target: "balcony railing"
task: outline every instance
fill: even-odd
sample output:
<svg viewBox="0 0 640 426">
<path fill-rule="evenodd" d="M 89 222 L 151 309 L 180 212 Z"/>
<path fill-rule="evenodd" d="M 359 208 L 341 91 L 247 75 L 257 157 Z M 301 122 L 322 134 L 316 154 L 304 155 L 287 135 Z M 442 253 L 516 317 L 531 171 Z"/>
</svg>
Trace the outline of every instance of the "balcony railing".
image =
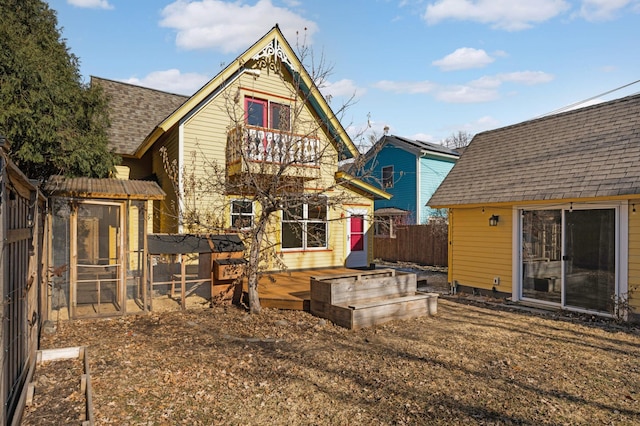
<svg viewBox="0 0 640 426">
<path fill-rule="evenodd" d="M 283 132 L 277 130 L 248 126 L 243 127 L 239 126 L 229 131 L 227 141 L 227 164 L 233 164 L 244 159 L 249 162 L 261 162 L 299 166 L 307 166 L 318 167 L 320 162 L 321 148 L 319 139 Z"/>
</svg>

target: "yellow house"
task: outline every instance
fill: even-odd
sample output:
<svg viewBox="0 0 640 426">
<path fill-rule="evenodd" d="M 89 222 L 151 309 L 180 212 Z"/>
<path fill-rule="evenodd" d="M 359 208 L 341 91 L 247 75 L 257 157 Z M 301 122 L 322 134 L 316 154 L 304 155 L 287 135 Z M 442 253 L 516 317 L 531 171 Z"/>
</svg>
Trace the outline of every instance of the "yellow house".
<svg viewBox="0 0 640 426">
<path fill-rule="evenodd" d="M 154 203 L 153 232 L 168 233 L 235 233 L 249 235 L 265 211 L 270 213 L 266 232 L 273 255 L 266 263 L 266 270 L 275 270 L 285 267 L 290 270 L 343 266 L 350 267 L 368 267 L 373 261 L 371 229 L 374 197 L 389 198 L 389 194 L 338 170 L 341 162 L 358 155 L 357 149 L 296 54 L 276 26 L 189 98 L 94 77 L 91 84 L 100 85 L 110 98 L 111 120 L 110 142 L 128 168 L 132 179 L 155 178 L 167 195 L 166 200 Z"/>
<path fill-rule="evenodd" d="M 454 291 L 470 291 L 506 296 L 517 302 L 636 320 L 640 320 L 640 213 L 635 214 L 640 202 L 640 94 L 596 105 L 533 120 L 476 135 L 464 153 L 427 204 L 433 208 L 449 208 L 449 280 Z"/>
</svg>

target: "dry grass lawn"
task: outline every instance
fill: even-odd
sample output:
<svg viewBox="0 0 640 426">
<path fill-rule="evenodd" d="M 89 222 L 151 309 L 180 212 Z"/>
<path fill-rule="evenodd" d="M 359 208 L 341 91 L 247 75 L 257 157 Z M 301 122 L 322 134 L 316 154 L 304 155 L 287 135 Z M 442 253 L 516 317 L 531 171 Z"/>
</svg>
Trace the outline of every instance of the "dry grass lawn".
<svg viewBox="0 0 640 426">
<path fill-rule="evenodd" d="M 96 424 L 139 425 L 360 425 L 458 424 L 483 425 L 640 425 L 640 331 L 633 327 L 584 318 L 557 318 L 440 298 L 438 316 L 396 322 L 357 331 L 346 330 L 304 312 L 267 310 L 255 317 L 236 307 L 222 307 L 102 320 L 61 322 L 56 333 L 43 336 L 42 348 L 88 345 Z"/>
</svg>

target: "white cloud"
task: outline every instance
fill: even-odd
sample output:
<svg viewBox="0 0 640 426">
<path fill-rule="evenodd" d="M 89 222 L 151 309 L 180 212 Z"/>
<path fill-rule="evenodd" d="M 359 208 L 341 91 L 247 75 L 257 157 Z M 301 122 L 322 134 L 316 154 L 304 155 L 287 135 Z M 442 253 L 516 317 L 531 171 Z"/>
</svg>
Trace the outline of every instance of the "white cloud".
<svg viewBox="0 0 640 426">
<path fill-rule="evenodd" d="M 429 81 L 417 81 L 413 82 L 405 81 L 395 81 L 383 80 L 375 83 L 373 86 L 381 90 L 393 92 L 399 94 L 423 94 L 431 92 L 436 88 L 435 84 Z"/>
<path fill-rule="evenodd" d="M 441 101 L 449 103 L 479 103 L 492 101 L 498 98 L 499 94 L 497 90 L 479 87 L 475 87 L 471 85 L 459 85 L 455 86 L 448 86 L 438 91 L 435 98 Z"/>
<path fill-rule="evenodd" d="M 568 10 L 570 6 L 566 0 L 546 0 L 524 1 L 496 0 L 439 0 L 429 4 L 423 17 L 428 24 L 435 24 L 448 19 L 480 22 L 484 24 L 490 24 L 493 28 L 514 31 L 526 29 L 555 17 Z"/>
<path fill-rule="evenodd" d="M 479 133 L 485 131 L 497 128 L 501 125 L 500 121 L 490 116 L 483 116 L 476 120 L 466 123 L 458 124 L 454 124 L 447 126 L 444 130 L 450 133 L 456 133 L 460 131 L 466 132 L 474 136 Z"/>
<path fill-rule="evenodd" d="M 501 96 L 499 90 L 504 83 L 513 83 L 523 85 L 533 85 L 546 83 L 554 79 L 554 75 L 539 71 L 519 71 L 521 72 L 503 73 L 482 77 L 464 84 L 452 85 L 441 85 L 428 81 L 419 81 L 415 82 L 382 80 L 374 84 L 375 88 L 397 94 L 433 94 L 435 98 L 441 101 L 451 103 L 477 103 L 493 101 Z"/>
<path fill-rule="evenodd" d="M 433 143 L 439 143 L 441 142 L 437 140 L 437 138 L 432 135 L 423 133 L 418 133 L 413 135 L 409 137 L 415 140 Z"/>
<path fill-rule="evenodd" d="M 189 96 L 193 94 L 205 84 L 209 81 L 210 77 L 195 73 L 182 73 L 177 69 L 168 69 L 170 70 L 152 72 L 143 78 L 132 77 L 128 79 L 124 80 L 124 82 L 177 94 L 181 94 Z"/>
<path fill-rule="evenodd" d="M 107 9 L 113 9 L 114 7 L 106 0 L 67 0 L 67 3 L 74 6 L 84 8 Z"/>
<path fill-rule="evenodd" d="M 318 28 L 315 22 L 308 20 L 288 9 L 275 6 L 268 0 L 260 0 L 254 5 L 245 4 L 241 1 L 229 2 L 218 0 L 202 0 L 198 1 L 178 0 L 165 7 L 162 11 L 162 19 L 159 25 L 177 30 L 176 45 L 187 50 L 212 48 L 226 53 L 237 52 L 245 49 L 251 45 L 277 23 L 289 41 L 294 44 L 298 33 L 301 38 L 305 38 L 306 44 L 312 44 L 312 37 Z"/>
<path fill-rule="evenodd" d="M 497 78 L 504 82 L 512 82 L 527 85 L 533 85 L 545 83 L 552 81 L 555 77 L 551 74 L 540 71 L 523 71 L 521 72 L 503 73 L 497 75 Z"/>
<path fill-rule="evenodd" d="M 439 89 L 436 94 L 437 99 L 445 102 L 454 103 L 476 103 L 493 101 L 499 97 L 499 88 L 506 82 L 527 85 L 533 85 L 546 83 L 553 80 L 554 76 L 545 72 L 537 71 L 521 71 L 523 72 L 503 73 L 492 76 L 484 76 L 478 79 L 472 81 L 465 85 L 446 86 Z"/>
<path fill-rule="evenodd" d="M 484 76 L 480 78 L 472 81 L 469 85 L 477 88 L 488 89 L 494 89 L 498 88 L 502 84 L 502 80 L 496 76 Z"/>
<path fill-rule="evenodd" d="M 471 124 L 470 127 L 475 128 L 477 128 L 485 130 L 497 127 L 500 123 L 498 120 L 490 116 L 484 116 L 482 117 Z"/>
<path fill-rule="evenodd" d="M 600 21 L 613 19 L 620 10 L 631 3 L 631 0 L 583 0 L 580 10 L 579 15 L 587 21 Z"/>
<path fill-rule="evenodd" d="M 441 59 L 432 62 L 432 65 L 434 65 L 445 71 L 459 70 L 484 67 L 495 60 L 484 51 L 485 50 L 465 47 L 454 50 L 454 52 Z"/>
<path fill-rule="evenodd" d="M 358 87 L 353 80 L 347 79 L 343 79 L 335 82 L 323 81 L 318 84 L 319 89 L 325 98 L 329 99 L 337 97 L 342 97 L 348 99 L 352 97 L 360 97 L 366 93 L 366 89 Z"/>
</svg>

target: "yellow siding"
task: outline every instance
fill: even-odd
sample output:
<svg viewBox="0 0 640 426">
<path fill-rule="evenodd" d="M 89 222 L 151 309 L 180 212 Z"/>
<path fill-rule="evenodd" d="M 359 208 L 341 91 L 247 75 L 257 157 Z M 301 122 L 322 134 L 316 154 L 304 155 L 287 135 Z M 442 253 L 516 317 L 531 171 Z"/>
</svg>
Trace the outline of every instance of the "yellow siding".
<svg viewBox="0 0 640 426">
<path fill-rule="evenodd" d="M 629 247 L 628 270 L 628 288 L 629 306 L 635 314 L 640 314 L 640 212 L 633 213 L 633 207 L 629 205 Z"/>
<path fill-rule="evenodd" d="M 512 288 L 512 214 L 511 209 L 484 207 L 484 214 L 481 208 L 455 208 L 450 211 L 450 239 L 449 254 L 450 258 L 449 277 L 450 282 L 456 282 L 461 285 L 491 290 L 494 285 L 493 281 L 494 277 L 500 277 L 500 284 L 495 288 L 502 292 L 511 292 Z M 494 227 L 489 226 L 489 218 L 492 214 L 499 215 L 499 225 Z"/>
<path fill-rule="evenodd" d="M 278 247 L 276 250 L 288 270 L 340 267 L 344 266 L 347 253 L 347 242 L 345 237 L 347 233 L 347 210 L 351 208 L 363 209 L 367 211 L 367 226 L 368 264 L 372 263 L 374 258 L 373 247 L 373 200 L 347 190 L 339 191 L 326 195 L 338 197 L 346 203 L 341 207 L 329 208 L 328 213 L 329 228 L 328 233 L 328 245 L 326 249 L 295 250 L 281 251 Z M 281 221 L 281 213 L 277 212 L 274 216 L 272 224 L 268 231 L 270 241 L 280 245 Z M 230 200 L 238 197 L 229 196 L 223 204 L 227 206 L 225 214 L 225 227 L 230 225 L 230 210 L 229 206 Z M 268 270 L 277 270 L 279 265 L 271 264 L 266 266 Z M 254 214 L 258 215 L 260 211 L 260 206 L 254 206 Z"/>
<path fill-rule="evenodd" d="M 176 127 L 161 138 L 154 146 L 152 152 L 152 159 L 153 167 L 159 180 L 159 184 L 166 194 L 165 200 L 154 202 L 153 217 L 153 227 L 155 232 L 177 232 L 178 228 L 176 215 L 177 197 L 173 186 L 172 179 L 165 169 L 162 156 L 160 152 L 162 148 L 166 148 L 166 154 L 170 163 L 175 161 L 177 165 L 179 154 L 179 133 Z"/>
<path fill-rule="evenodd" d="M 482 208 L 454 208 L 450 210 L 449 238 L 451 243 L 449 247 L 449 282 L 457 281 L 461 285 L 490 290 L 493 286 L 493 277 L 500 277 L 500 284 L 496 289 L 503 292 L 510 292 L 512 287 L 512 266 L 514 251 L 519 248 L 512 248 L 512 211 L 509 206 L 492 207 L 485 205 L 483 214 Z M 629 208 L 628 236 L 628 295 L 620 295 L 624 298 L 628 297 L 629 306 L 635 314 L 640 314 L 640 212 L 634 214 L 632 204 Z M 500 215 L 498 227 L 490 227 L 488 221 L 492 214 Z"/>
<path fill-rule="evenodd" d="M 367 198 L 350 191 L 345 190 L 334 195 L 345 201 L 343 206 L 329 209 L 329 224 L 328 249 L 324 250 L 292 251 L 282 251 L 282 258 L 289 269 L 296 269 L 319 268 L 344 266 L 348 250 L 346 237 L 347 233 L 347 211 L 352 208 L 363 209 L 368 212 L 366 224 L 368 264 L 372 263 L 374 258 L 373 247 L 373 201 Z M 279 234 L 280 230 L 275 231 Z"/>
<path fill-rule="evenodd" d="M 190 191 L 190 182 L 195 182 L 194 187 L 198 186 L 200 182 L 222 181 L 225 177 L 227 133 L 235 121 L 242 122 L 244 115 L 244 98 L 250 96 L 287 105 L 291 108 L 293 133 L 306 134 L 311 132 L 328 146 L 330 138 L 321 130 L 319 134 L 317 116 L 305 105 L 297 115 L 293 111 L 301 106 L 302 99 L 295 100 L 294 85 L 274 73 L 263 70 L 258 78 L 245 74 L 182 123 L 182 148 L 184 171 L 186 202 L 193 201 L 200 211 L 209 213 L 209 219 L 218 221 L 226 228 L 230 223 L 230 212 L 229 199 L 239 197 L 230 195 L 226 197 L 204 192 Z M 346 221 L 342 209 L 329 209 L 328 249 L 284 252 L 282 258 L 289 269 L 318 268 L 337 266 L 343 266 L 346 255 Z M 337 151 L 332 145 L 325 150 L 320 170 L 320 179 L 308 180 L 307 185 L 309 192 L 315 192 L 317 188 L 327 189 L 335 186 L 334 175 L 338 168 Z M 373 211 L 373 200 L 353 193 L 349 193 L 346 200 L 360 205 L 365 204 L 372 217 Z M 274 220 L 274 227 L 269 230 L 272 240 L 279 242 L 280 234 L 280 220 Z M 368 237 L 370 262 L 373 260 L 373 239 L 372 234 Z M 174 145 L 168 145 L 170 154 L 177 156 Z M 337 196 L 338 192 L 326 191 L 327 196 Z M 217 168 L 222 173 L 216 176 L 213 171 Z M 317 169 L 309 172 L 318 175 Z"/>
<path fill-rule="evenodd" d="M 127 248 L 129 253 L 133 253 L 142 250 L 144 241 L 140 241 L 139 235 L 141 230 L 139 221 L 140 213 L 140 209 L 136 204 L 127 203 L 128 213 L 128 220 L 127 218 L 128 226 L 128 244 Z M 139 258 L 136 256 L 129 256 L 128 270 L 132 270 L 141 269 L 142 265 L 139 264 Z M 151 202 L 146 202 L 147 206 Z"/>
<path fill-rule="evenodd" d="M 127 157 L 122 158 L 122 165 L 129 167 L 129 179 L 136 180 L 145 179 L 153 173 L 152 166 L 151 157 L 148 155 L 144 155 L 141 159 L 125 158 Z"/>
</svg>

